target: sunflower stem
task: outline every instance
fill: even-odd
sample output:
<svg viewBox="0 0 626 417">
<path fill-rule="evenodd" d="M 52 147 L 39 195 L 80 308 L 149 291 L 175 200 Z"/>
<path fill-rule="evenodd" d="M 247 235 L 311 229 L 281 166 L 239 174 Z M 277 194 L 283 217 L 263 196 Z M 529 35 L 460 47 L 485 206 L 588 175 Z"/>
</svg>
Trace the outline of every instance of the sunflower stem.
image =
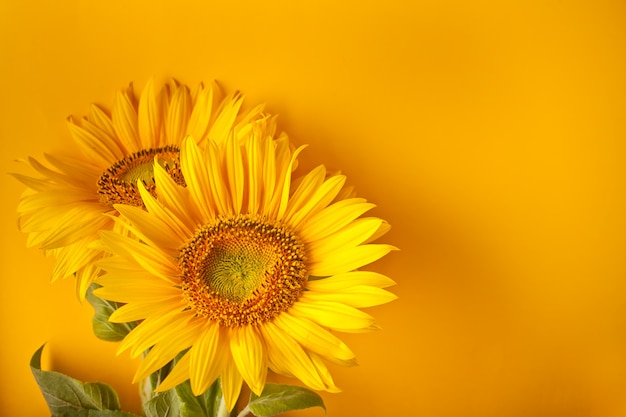
<svg viewBox="0 0 626 417">
<path fill-rule="evenodd" d="M 230 414 L 227 408 L 225 399 L 224 395 L 222 395 L 220 401 L 216 416 L 217 417 L 229 417 Z"/>
<path fill-rule="evenodd" d="M 251 413 L 249 406 L 247 405 L 246 405 L 237 416 L 238 417 L 243 417 Z"/>
</svg>

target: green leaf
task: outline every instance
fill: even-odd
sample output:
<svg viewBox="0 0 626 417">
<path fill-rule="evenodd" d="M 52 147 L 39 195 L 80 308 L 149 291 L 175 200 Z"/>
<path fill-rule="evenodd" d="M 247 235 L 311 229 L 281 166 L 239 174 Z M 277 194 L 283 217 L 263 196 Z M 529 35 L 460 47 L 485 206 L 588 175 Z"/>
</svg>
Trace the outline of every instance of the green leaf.
<svg viewBox="0 0 626 417">
<path fill-rule="evenodd" d="M 320 407 L 326 410 L 322 398 L 316 393 L 308 389 L 298 386 L 275 384 L 266 384 L 263 391 L 259 397 L 252 393 L 248 407 L 253 414 L 258 417 L 270 417 L 282 413 L 294 410 L 299 410 L 314 407 Z"/>
<path fill-rule="evenodd" d="M 221 386 L 218 379 L 209 388 L 209 389 L 200 396 L 195 396 L 192 391 L 189 381 L 179 384 L 175 389 L 177 395 L 180 402 L 181 417 L 216 417 L 218 412 L 222 396 Z"/>
<path fill-rule="evenodd" d="M 98 288 L 97 284 L 92 284 L 89 288 L 86 294 L 86 298 L 92 306 L 94 310 L 94 314 L 92 318 L 92 326 L 94 334 L 99 338 L 106 341 L 120 341 L 135 327 L 136 323 L 113 323 L 109 321 L 110 315 L 122 305 L 118 303 L 102 299 L 93 294 L 93 290 Z"/>
<path fill-rule="evenodd" d="M 140 381 L 140 396 L 143 404 L 149 401 L 159 394 L 155 392 L 155 390 L 167 376 L 171 370 L 175 362 L 171 361 L 158 370 L 147 377 Z"/>
<path fill-rule="evenodd" d="M 44 345 L 35 352 L 30 362 L 30 367 L 48 405 L 53 416 L 68 415 L 75 415 L 67 413 L 74 413 L 92 410 L 119 410 L 120 406 L 118 397 L 114 390 L 108 385 L 100 383 L 84 383 L 57 372 L 41 370 L 41 355 Z"/>
<path fill-rule="evenodd" d="M 177 395 L 174 389 L 172 389 L 165 392 L 157 394 L 149 401 L 143 405 L 143 411 L 146 417 L 180 417 L 180 403 Z"/>
<path fill-rule="evenodd" d="M 64 412 L 60 414 L 55 414 L 54 417 L 139 417 L 137 415 L 117 410 L 81 410 L 83 411 Z"/>
</svg>

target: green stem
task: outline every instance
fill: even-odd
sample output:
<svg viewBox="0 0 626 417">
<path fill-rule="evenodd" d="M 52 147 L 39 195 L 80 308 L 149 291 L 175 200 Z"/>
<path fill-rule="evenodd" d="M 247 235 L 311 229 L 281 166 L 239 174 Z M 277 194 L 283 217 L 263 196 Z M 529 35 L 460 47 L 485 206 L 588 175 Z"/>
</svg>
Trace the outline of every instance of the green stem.
<svg viewBox="0 0 626 417">
<path fill-rule="evenodd" d="M 217 412 L 216 417 L 229 417 L 229 412 L 227 408 L 224 396 L 222 394 Z"/>
<path fill-rule="evenodd" d="M 173 360 L 165 365 L 160 369 L 156 371 L 152 374 L 143 379 L 140 383 L 139 389 L 142 402 L 144 404 L 154 398 L 156 394 L 154 391 L 170 372 L 173 366 Z M 142 355 L 142 359 L 147 355 L 148 351 L 144 351 Z"/>
<path fill-rule="evenodd" d="M 246 407 L 243 409 L 241 411 L 237 416 L 238 417 L 243 417 L 247 415 L 251 412 L 249 407 L 247 404 Z"/>
</svg>

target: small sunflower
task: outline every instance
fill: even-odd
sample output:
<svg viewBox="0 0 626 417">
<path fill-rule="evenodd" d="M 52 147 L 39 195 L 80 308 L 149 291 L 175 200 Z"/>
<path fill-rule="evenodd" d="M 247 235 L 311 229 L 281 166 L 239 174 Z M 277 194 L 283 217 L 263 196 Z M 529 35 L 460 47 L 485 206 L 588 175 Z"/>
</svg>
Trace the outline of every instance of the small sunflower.
<svg viewBox="0 0 626 417">
<path fill-rule="evenodd" d="M 53 280 L 77 274 L 77 292 L 82 300 L 87 289 L 98 273 L 94 261 L 103 254 L 89 245 L 98 238 L 98 231 L 114 228 L 115 204 L 143 205 L 137 186 L 139 182 L 150 192 L 154 193 L 153 164 L 155 158 L 177 184 L 184 184 L 179 161 L 179 147 L 183 138 L 190 134 L 201 143 L 210 138 L 219 138 L 232 129 L 236 135 L 244 135 L 256 124 L 262 124 L 270 135 L 274 134 L 275 124 L 273 119 L 262 114 L 262 105 L 241 113 L 242 97 L 237 93 L 223 98 L 215 85 L 206 88 L 201 85 L 192 91 L 186 86 L 172 81 L 156 92 L 152 82 L 148 82 L 138 99 L 130 86 L 116 94 L 110 115 L 96 105 L 92 105 L 89 115 L 79 122 L 69 118 L 68 124 L 71 135 L 83 155 L 79 158 L 45 155 L 50 168 L 30 157 L 29 163 L 42 177 L 36 178 L 18 174 L 13 175 L 29 188 L 23 195 L 18 206 L 20 229 L 28 234 L 28 247 L 36 246 L 55 256 L 56 262 L 52 275 Z"/>
<path fill-rule="evenodd" d="M 358 270 L 394 249 L 391 245 L 369 243 L 389 228 L 383 220 L 373 217 L 360 217 L 374 206 L 360 198 L 345 196 L 345 175 L 329 175 L 322 165 L 296 180 L 292 180 L 292 171 L 302 147 L 292 150 L 286 140 L 274 140 L 258 131 L 241 141 L 231 136 L 221 141 L 211 136 L 203 150 L 190 137 L 182 142 L 180 164 L 187 187 L 183 187 L 157 163 L 154 167 L 157 199 L 140 183 L 138 189 L 146 210 L 126 205 L 115 205 L 121 215 L 117 221 L 131 236 L 103 231 L 101 244 L 113 255 L 98 262 L 105 273 L 97 278 L 96 296 L 125 304 L 109 317 L 112 322 L 142 321 L 123 339 L 119 352 L 129 349 L 133 358 L 149 350 L 136 373 L 135 382 L 144 379 L 184 352 L 157 391 L 165 391 L 189 379 L 194 394 L 202 394 L 219 376 L 227 407 L 232 410 L 244 380 L 255 394 L 260 394 L 265 384 L 268 368 L 280 374 L 296 378 L 315 390 L 338 391 L 323 360 L 344 365 L 354 365 L 354 354 L 333 332 L 365 332 L 377 329 L 374 318 L 358 309 L 388 302 L 397 297 L 382 288 L 393 285 L 392 280 L 378 273 Z"/>
</svg>

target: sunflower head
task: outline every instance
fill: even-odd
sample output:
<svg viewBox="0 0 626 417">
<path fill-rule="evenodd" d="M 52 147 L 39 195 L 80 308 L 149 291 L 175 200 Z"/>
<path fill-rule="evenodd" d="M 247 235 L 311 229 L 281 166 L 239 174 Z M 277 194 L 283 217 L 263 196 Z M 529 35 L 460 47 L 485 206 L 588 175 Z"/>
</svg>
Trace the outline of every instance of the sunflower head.
<svg viewBox="0 0 626 417">
<path fill-rule="evenodd" d="M 180 164 L 180 145 L 185 136 L 193 136 L 201 147 L 210 140 L 218 143 L 231 134 L 236 140 L 245 137 L 253 130 L 260 130 L 272 138 L 276 132 L 274 119 L 263 113 L 263 105 L 243 110 L 243 97 L 237 93 L 224 96 L 216 85 L 200 86 L 193 89 L 172 80 L 157 90 L 151 80 L 137 96 L 131 86 L 116 93 L 110 111 L 92 104 L 88 114 L 80 120 L 69 117 L 68 126 L 80 158 L 57 155 L 45 155 L 51 168 L 30 157 L 29 163 L 40 176 L 34 177 L 16 174 L 15 177 L 29 188 L 22 196 L 18 209 L 20 229 L 29 234 L 28 245 L 39 247 L 56 258 L 52 280 L 76 275 L 78 296 L 82 299 L 93 280 L 101 272 L 94 262 L 105 254 L 95 244 L 99 231 L 114 229 L 115 205 L 122 204 L 143 207 L 143 200 L 139 192 L 139 183 L 153 195 L 157 195 L 153 168 L 155 160 L 178 185 L 185 186 Z"/>
<path fill-rule="evenodd" d="M 268 368 L 278 373 L 297 378 L 312 389 L 338 391 L 324 361 L 347 365 L 355 364 L 354 354 L 333 332 L 364 332 L 377 329 L 374 319 L 359 309 L 392 301 L 396 297 L 382 288 L 394 283 L 384 275 L 360 269 L 394 250 L 393 246 L 371 242 L 388 229 L 386 222 L 375 217 L 362 217 L 373 205 L 346 192 L 344 175 L 330 174 L 321 166 L 299 177 L 294 172 L 298 155 L 304 147 L 293 149 L 286 138 L 275 140 L 263 131 L 251 128 L 245 137 L 210 138 L 202 149 L 190 137 L 181 143 L 180 166 L 186 186 L 179 184 L 158 161 L 153 167 L 156 198 L 142 182 L 137 186 L 145 208 L 115 205 L 121 215 L 118 222 L 131 236 L 107 232 L 102 234 L 102 242 L 112 256 L 98 263 L 107 273 L 98 278 L 97 296 L 125 304 L 110 316 L 113 322 L 142 321 L 122 342 L 120 351 L 129 349 L 133 357 L 149 350 L 136 375 L 136 380 L 145 378 L 184 352 L 158 390 L 166 390 L 188 379 L 195 394 L 203 393 L 219 376 L 227 403 L 232 410 L 244 380 L 257 395 L 263 390 Z"/>
</svg>

